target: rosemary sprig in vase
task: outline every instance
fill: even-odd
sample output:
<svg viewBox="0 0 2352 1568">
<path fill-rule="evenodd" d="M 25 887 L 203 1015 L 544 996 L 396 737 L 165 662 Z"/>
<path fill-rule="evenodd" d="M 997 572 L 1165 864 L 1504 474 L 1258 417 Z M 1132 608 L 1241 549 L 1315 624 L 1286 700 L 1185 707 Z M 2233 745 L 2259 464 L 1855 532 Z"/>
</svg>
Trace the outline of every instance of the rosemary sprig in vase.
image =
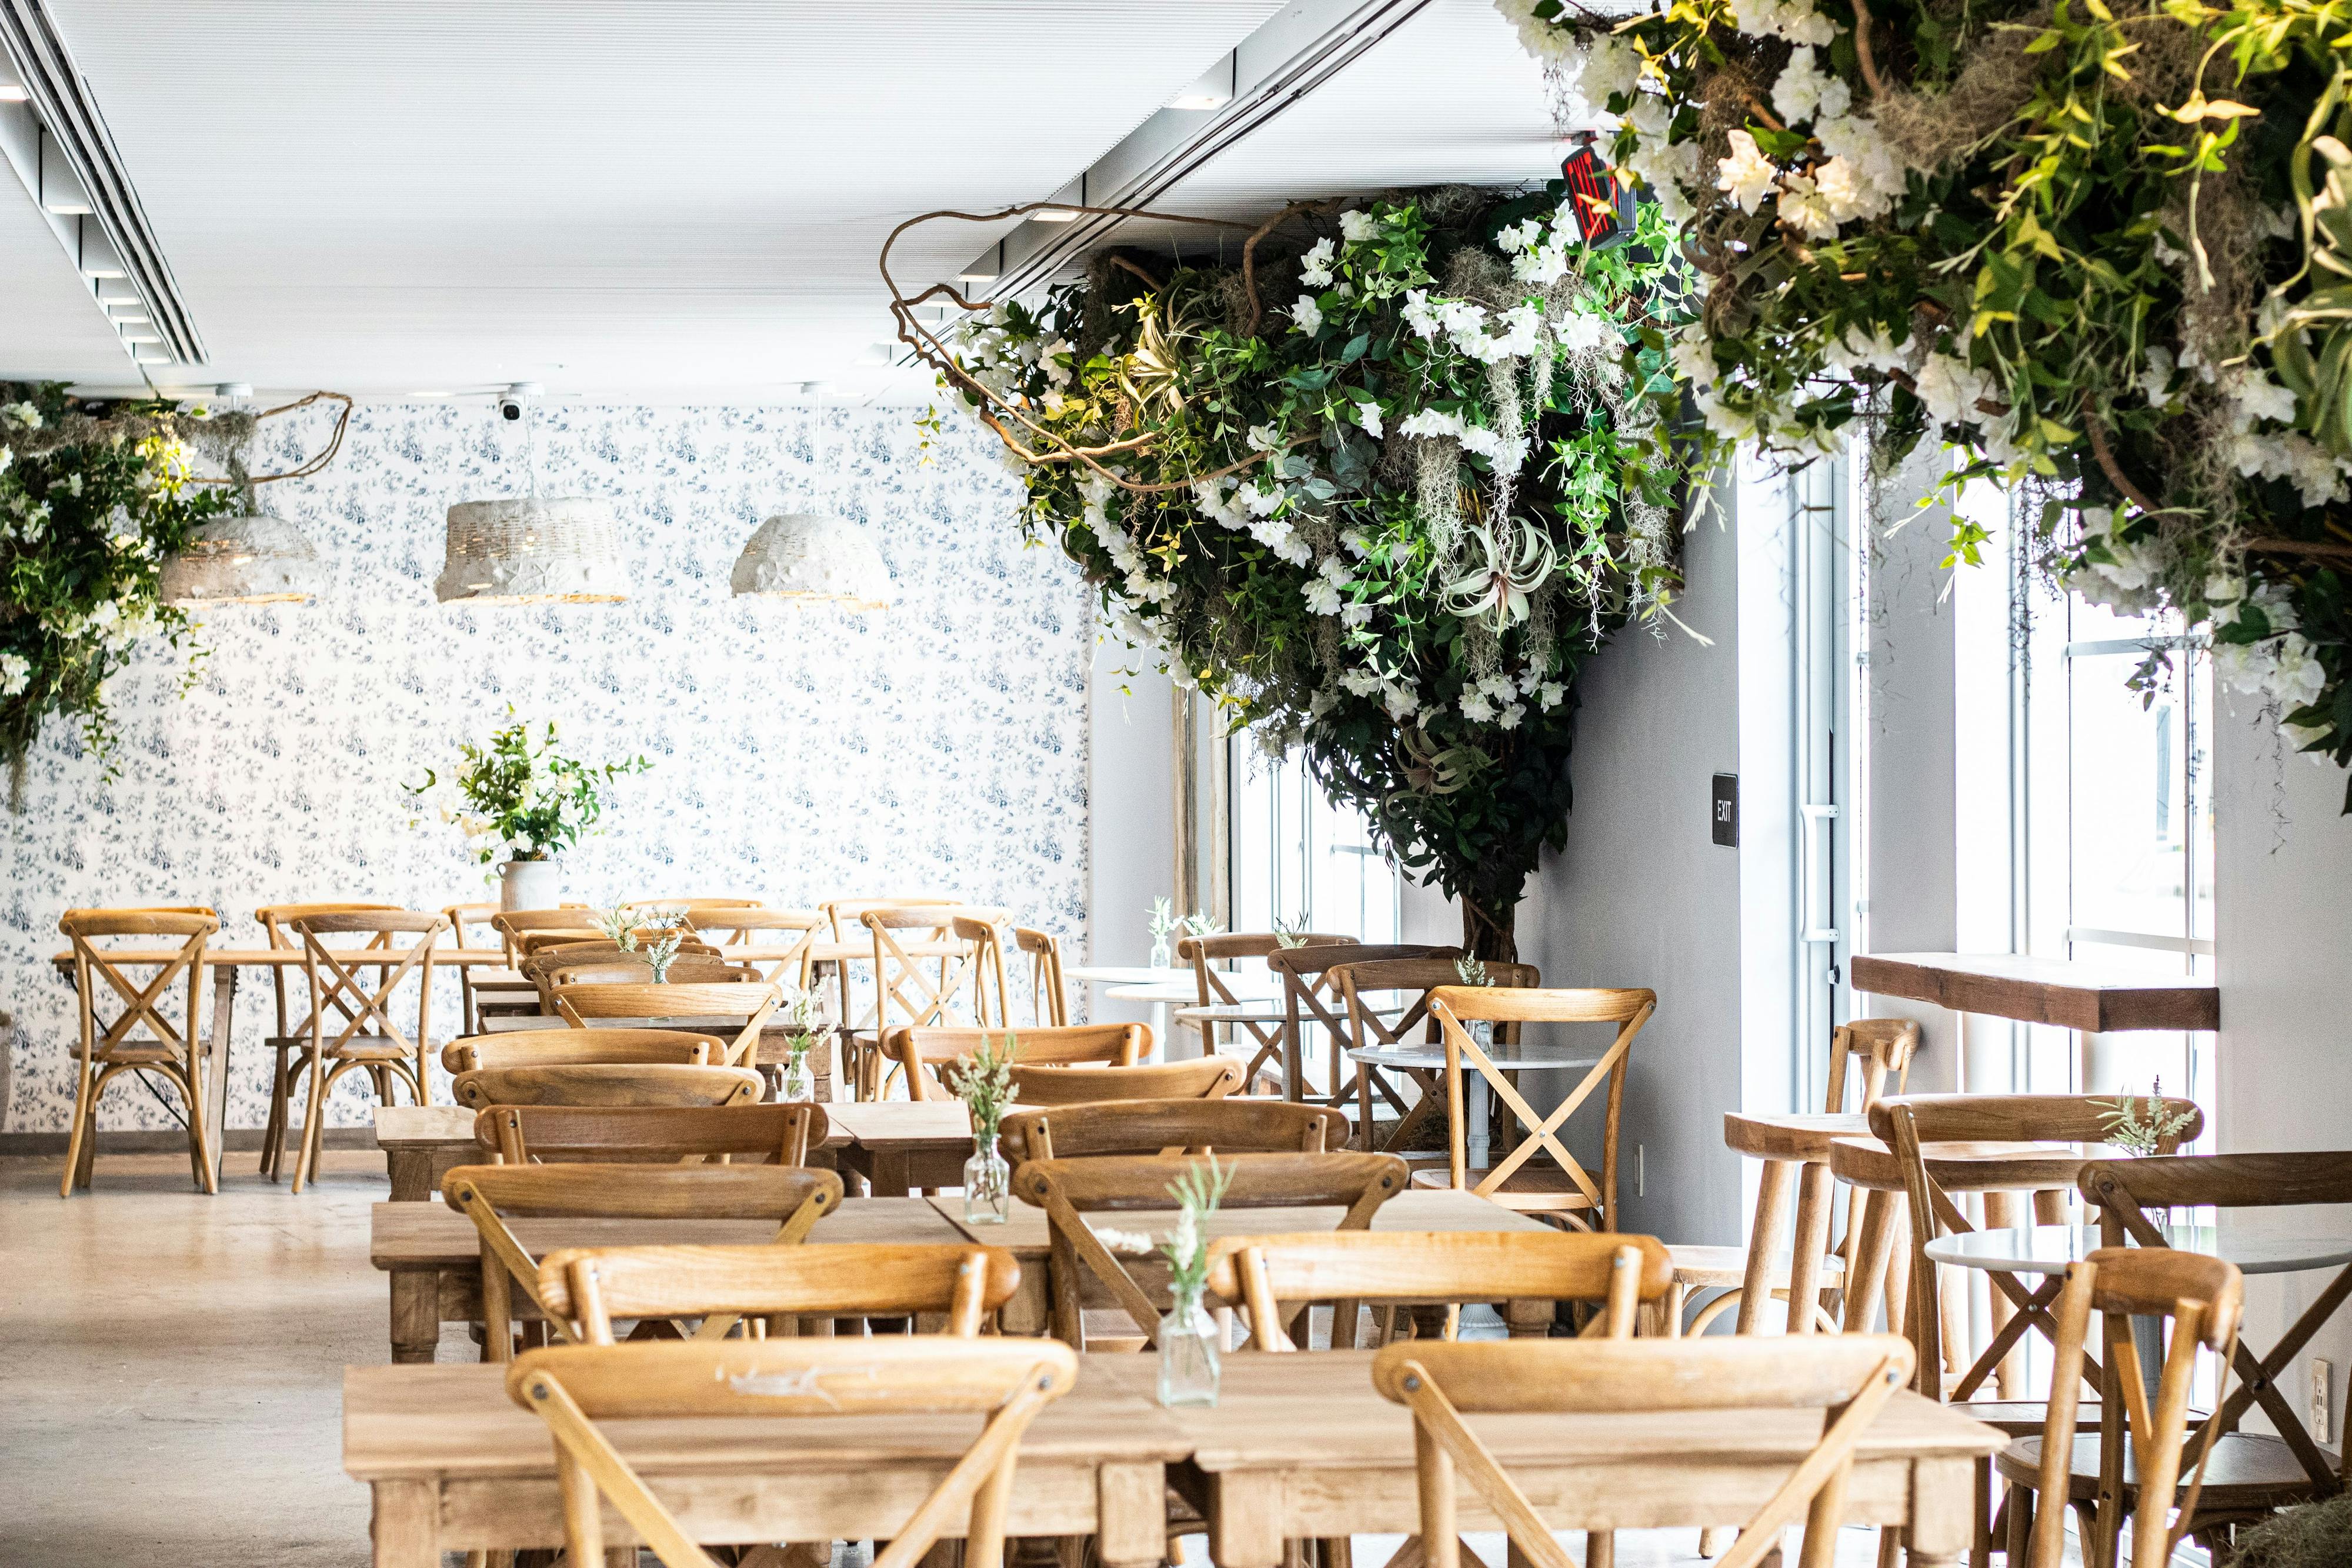
<svg viewBox="0 0 2352 1568">
<path fill-rule="evenodd" d="M 1169 1267 L 1172 1308 L 1158 1326 L 1159 1399 L 1164 1406 L 1214 1405 L 1217 1401 L 1221 1371 L 1221 1347 L 1217 1322 L 1202 1305 L 1208 1263 L 1207 1219 L 1217 1211 L 1233 1181 L 1234 1167 L 1219 1164 L 1213 1154 L 1191 1164 L 1168 1190 L 1178 1205 L 1178 1219 L 1171 1236 L 1159 1247 Z"/>
<path fill-rule="evenodd" d="M 1001 1047 L 992 1049 L 986 1037 L 957 1073 L 956 1090 L 965 1105 L 972 1125 L 975 1150 L 964 1167 L 965 1216 L 968 1223 L 1004 1224 L 1009 1213 L 1010 1168 L 997 1145 L 1002 1119 L 1019 1093 L 1010 1076 L 1020 1048 L 1017 1036 L 1007 1034 Z"/>
</svg>

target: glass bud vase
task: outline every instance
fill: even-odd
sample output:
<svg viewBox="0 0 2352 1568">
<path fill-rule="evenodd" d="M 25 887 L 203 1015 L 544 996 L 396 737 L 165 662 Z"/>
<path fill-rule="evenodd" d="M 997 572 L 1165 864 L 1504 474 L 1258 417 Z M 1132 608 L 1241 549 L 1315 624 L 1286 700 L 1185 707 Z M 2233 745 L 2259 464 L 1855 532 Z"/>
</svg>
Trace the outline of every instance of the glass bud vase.
<svg viewBox="0 0 2352 1568">
<path fill-rule="evenodd" d="M 1003 1224 L 1008 1220 L 1011 1168 L 997 1146 L 997 1130 L 993 1125 L 975 1130 L 975 1152 L 965 1163 L 962 1174 L 964 1193 L 964 1216 L 967 1224 Z"/>
<path fill-rule="evenodd" d="M 1172 967 L 1172 953 L 1168 934 L 1155 935 L 1150 956 L 1149 966 L 1153 969 L 1167 969 Z"/>
<path fill-rule="evenodd" d="M 1160 1320 L 1158 1331 L 1158 1397 L 1162 1406 L 1214 1406 L 1218 1399 L 1222 1350 L 1217 1321 L 1203 1306 L 1199 1289 L 1177 1295 L 1172 1310 Z"/>
<path fill-rule="evenodd" d="M 789 1058 L 782 1072 L 777 1098 L 780 1102 L 806 1102 L 814 1100 L 814 1086 L 805 1052 Z"/>
</svg>

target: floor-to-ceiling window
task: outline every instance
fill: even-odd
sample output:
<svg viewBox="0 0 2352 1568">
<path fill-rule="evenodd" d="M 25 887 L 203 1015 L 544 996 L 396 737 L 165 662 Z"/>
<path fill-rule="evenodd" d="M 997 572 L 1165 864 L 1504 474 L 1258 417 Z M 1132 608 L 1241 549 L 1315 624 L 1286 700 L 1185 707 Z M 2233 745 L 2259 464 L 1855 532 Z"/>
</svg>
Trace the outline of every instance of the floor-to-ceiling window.
<svg viewBox="0 0 2352 1568">
<path fill-rule="evenodd" d="M 1313 779 L 1302 753 L 1272 759 L 1244 734 L 1229 742 L 1233 921 L 1237 931 L 1269 931 L 1275 923 L 1390 943 L 1400 936 L 1400 873 L 1375 847 L 1361 813 L 1332 803 Z"/>
</svg>

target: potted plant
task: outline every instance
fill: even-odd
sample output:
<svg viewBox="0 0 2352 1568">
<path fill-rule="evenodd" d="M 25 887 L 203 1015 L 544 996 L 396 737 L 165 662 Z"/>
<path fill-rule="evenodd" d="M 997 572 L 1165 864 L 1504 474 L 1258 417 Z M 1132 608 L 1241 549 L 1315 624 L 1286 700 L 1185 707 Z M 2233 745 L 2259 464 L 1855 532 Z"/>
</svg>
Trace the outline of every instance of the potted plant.
<svg viewBox="0 0 2352 1568">
<path fill-rule="evenodd" d="M 812 1053 L 830 1037 L 832 1031 L 824 1019 L 824 1002 L 819 993 L 785 987 L 790 994 L 780 1009 L 789 1032 L 786 1041 L 787 1056 L 777 1097 L 780 1101 L 809 1101 L 816 1099 L 811 1062 Z"/>
<path fill-rule="evenodd" d="M 997 1146 L 1002 1118 L 1019 1093 L 1010 1078 L 1010 1068 L 1019 1051 L 1017 1036 L 1008 1035 L 1001 1047 L 992 1049 L 984 1038 L 957 1076 L 957 1093 L 966 1105 L 972 1125 L 975 1151 L 963 1170 L 966 1223 L 1004 1223 L 1008 1216 L 1010 1167 Z"/>
<path fill-rule="evenodd" d="M 453 790 L 457 804 L 440 805 L 442 820 L 457 824 L 472 842 L 478 864 L 499 866 L 502 910 L 553 908 L 559 900 L 560 854 L 593 829 L 602 814 L 602 788 L 620 776 L 650 767 L 643 756 L 595 767 L 559 752 L 557 723 L 534 726 L 518 720 L 494 733 L 486 745 L 460 744 L 461 764 L 445 786 L 438 773 L 428 768 L 423 783 L 404 787 L 419 801 Z"/>
</svg>

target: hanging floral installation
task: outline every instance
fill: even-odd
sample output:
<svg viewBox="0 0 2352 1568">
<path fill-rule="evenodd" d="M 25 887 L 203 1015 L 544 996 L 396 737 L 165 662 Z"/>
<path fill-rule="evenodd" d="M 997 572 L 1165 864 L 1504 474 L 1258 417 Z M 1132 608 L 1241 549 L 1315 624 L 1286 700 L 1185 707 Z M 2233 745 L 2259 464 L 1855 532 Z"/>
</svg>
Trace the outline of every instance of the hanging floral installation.
<svg viewBox="0 0 2352 1568">
<path fill-rule="evenodd" d="M 1365 201 L 1297 205 L 1233 246 L 1167 255 L 1113 250 L 1035 302 L 971 300 L 944 285 L 908 300 L 893 286 L 901 334 L 964 407 L 1001 437 L 1028 493 L 1025 526 L 1057 541 L 1098 589 L 1113 628 L 1275 749 L 1300 748 L 1326 790 L 1362 809 L 1402 867 L 1463 900 L 1466 943 L 1487 957 L 1511 957 L 1513 910 L 1542 847 L 1563 843 L 1576 672 L 1628 620 L 1669 613 L 1691 450 L 1667 352 L 1687 316 L 1668 235 L 1653 209 L 1622 230 L 1609 195 L 1580 200 L 1558 181 L 1541 192 L 1498 194 L 1454 187 Z M 974 313 L 936 334 L 911 308 L 937 296 Z M 1202 233 L 1207 221 L 1122 212 Z"/>
<path fill-rule="evenodd" d="M 1795 459 L 1829 452 L 1866 429 L 1881 473 L 1927 439 L 1958 449 L 1947 483 L 1994 477 L 2033 501 L 2035 563 L 2069 589 L 2129 615 L 2166 612 L 2210 627 L 2217 677 L 2260 700 L 2300 746 L 2352 765 L 2352 8 L 2337 0 L 2245 0 L 2227 11 L 2191 0 L 2112 6 L 2104 0 L 2006 0 L 1965 6 L 1902 0 L 1676 0 L 1633 19 L 1605 17 L 1555 0 L 1496 0 L 1549 69 L 1563 107 L 1613 121 L 1612 162 L 1682 226 L 1705 304 L 1672 350 L 1704 408 L 1710 448 L 1749 443 Z M 1989 535 L 1956 518 L 1952 557 L 1974 563 Z M 2151 655 L 2135 683 L 2163 679 L 2163 655 Z"/>
</svg>

